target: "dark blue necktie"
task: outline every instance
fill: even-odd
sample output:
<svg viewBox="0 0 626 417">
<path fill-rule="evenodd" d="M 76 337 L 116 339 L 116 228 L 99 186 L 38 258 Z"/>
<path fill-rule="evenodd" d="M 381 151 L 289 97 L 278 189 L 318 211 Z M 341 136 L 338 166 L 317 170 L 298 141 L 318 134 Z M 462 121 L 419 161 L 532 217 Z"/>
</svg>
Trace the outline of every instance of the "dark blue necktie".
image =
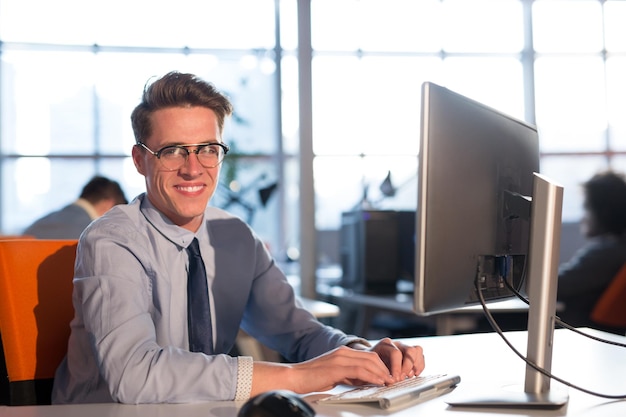
<svg viewBox="0 0 626 417">
<path fill-rule="evenodd" d="M 187 286 L 188 304 L 188 330 L 190 351 L 195 352 L 203 352 L 209 354 L 213 352 L 212 341 L 212 330 L 209 300 L 206 271 L 200 253 L 198 241 L 195 237 L 187 249 L 189 256 L 188 282 Z"/>
</svg>

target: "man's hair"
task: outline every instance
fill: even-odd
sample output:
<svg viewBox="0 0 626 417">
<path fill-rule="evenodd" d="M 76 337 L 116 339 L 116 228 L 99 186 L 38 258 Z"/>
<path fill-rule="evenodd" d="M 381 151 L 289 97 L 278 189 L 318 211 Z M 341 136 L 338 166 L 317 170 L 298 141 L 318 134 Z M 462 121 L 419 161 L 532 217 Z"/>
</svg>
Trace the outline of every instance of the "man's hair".
<svg viewBox="0 0 626 417">
<path fill-rule="evenodd" d="M 626 231 L 626 181 L 623 175 L 609 171 L 594 175 L 593 177 L 583 184 L 585 195 L 585 203 L 587 210 L 594 214 L 597 224 L 601 231 L 619 235 Z"/>
<path fill-rule="evenodd" d="M 118 182 L 112 180 L 102 176 L 94 176 L 83 188 L 79 197 L 88 201 L 93 204 L 105 199 L 113 199 L 116 204 L 127 204 L 128 202 Z"/>
<path fill-rule="evenodd" d="M 225 119 L 232 114 L 233 110 L 232 104 L 226 96 L 216 89 L 214 85 L 201 79 L 195 75 L 173 71 L 154 81 L 145 85 L 141 102 L 133 111 L 131 115 L 131 121 L 136 143 L 142 142 L 152 134 L 151 116 L 156 110 L 175 107 L 203 107 L 213 110 L 217 117 L 219 130 L 221 134 L 224 127 Z"/>
</svg>

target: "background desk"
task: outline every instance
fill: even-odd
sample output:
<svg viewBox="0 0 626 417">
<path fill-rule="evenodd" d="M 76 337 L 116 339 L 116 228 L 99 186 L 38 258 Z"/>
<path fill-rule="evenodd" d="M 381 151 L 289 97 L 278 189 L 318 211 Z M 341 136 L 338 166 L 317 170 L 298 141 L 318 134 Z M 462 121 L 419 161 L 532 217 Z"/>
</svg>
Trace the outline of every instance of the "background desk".
<svg viewBox="0 0 626 417">
<path fill-rule="evenodd" d="M 347 332 L 374 338 L 369 332 L 374 323 L 375 316 L 381 312 L 388 312 L 400 317 L 404 317 L 416 323 L 421 323 L 427 328 L 431 327 L 436 335 L 450 335 L 459 332 L 472 332 L 476 329 L 478 321 L 484 317 L 484 312 L 480 305 L 469 306 L 461 309 L 425 317 L 418 317 L 413 310 L 413 295 L 405 293 L 382 295 L 364 294 L 345 289 L 339 286 L 323 285 L 318 285 L 317 290 L 320 298 L 340 306 L 342 314 L 354 316 L 337 321 L 338 326 Z M 489 304 L 489 310 L 497 316 L 501 314 L 521 314 L 526 321 L 527 305 L 518 299 L 510 299 Z M 352 323 L 351 327 L 345 323 Z"/>
<path fill-rule="evenodd" d="M 406 339 L 406 343 L 423 345 L 427 364 L 426 373 L 453 372 L 461 375 L 462 381 L 455 391 L 462 391 L 498 389 L 508 384 L 521 385 L 524 379 L 525 365 L 495 333 L 474 334 Z M 599 343 L 579 336 L 566 330 L 557 330 L 555 334 L 554 356 L 552 369 L 554 374 L 593 390 L 613 394 L 626 394 L 626 349 Z M 451 408 L 445 402 L 446 396 L 391 413 L 366 406 L 348 405 L 334 406 L 313 404 L 318 417 L 379 417 L 454 416 L 459 417 L 494 416 L 538 416 L 617 417 L 626 415 L 626 402 L 605 400 L 571 389 L 569 404 L 559 410 L 520 410 Z M 0 407 L 0 416 L 7 417 L 235 417 L 241 404 L 234 402 L 216 402 L 210 403 L 151 405 L 96 404 L 84 405 Z M 508 336 L 515 346 L 524 353 L 526 348 L 526 332 L 508 332 Z M 626 337 L 594 332 L 592 333 L 626 343 Z M 311 401 L 323 394 L 317 393 L 305 397 Z"/>
</svg>

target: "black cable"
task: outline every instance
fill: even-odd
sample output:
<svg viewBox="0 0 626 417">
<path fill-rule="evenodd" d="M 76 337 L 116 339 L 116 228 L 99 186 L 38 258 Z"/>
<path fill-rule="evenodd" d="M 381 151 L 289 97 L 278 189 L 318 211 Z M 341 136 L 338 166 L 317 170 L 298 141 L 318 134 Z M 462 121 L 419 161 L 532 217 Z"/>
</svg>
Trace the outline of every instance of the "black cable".
<svg viewBox="0 0 626 417">
<path fill-rule="evenodd" d="M 481 289 L 477 277 L 474 282 L 474 287 L 486 317 L 494 331 L 498 334 L 515 354 L 519 357 L 528 365 L 543 375 L 561 383 L 567 386 L 591 395 L 603 398 L 617 400 L 626 400 L 626 394 L 620 395 L 612 395 L 599 393 L 583 388 L 556 376 L 531 361 L 519 352 L 506 337 L 488 309 Z"/>
<path fill-rule="evenodd" d="M 577 334 L 599 342 L 621 347 L 626 347 L 626 344 L 598 337 L 584 332 L 574 327 L 563 321 L 557 316 L 555 318 L 556 323 L 561 327 L 571 331 Z M 508 281 L 509 280 L 504 279 L 505 284 L 509 290 L 513 292 L 516 296 L 519 299 L 528 305 L 529 305 L 529 300 L 516 290 Z"/>
</svg>

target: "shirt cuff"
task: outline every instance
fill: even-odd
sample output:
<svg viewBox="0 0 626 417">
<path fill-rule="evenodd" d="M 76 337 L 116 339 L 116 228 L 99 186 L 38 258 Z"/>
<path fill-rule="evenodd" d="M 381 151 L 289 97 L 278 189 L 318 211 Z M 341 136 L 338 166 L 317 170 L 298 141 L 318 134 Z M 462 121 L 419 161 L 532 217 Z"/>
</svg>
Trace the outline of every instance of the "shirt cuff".
<svg viewBox="0 0 626 417">
<path fill-rule="evenodd" d="M 359 343 L 364 345 L 368 347 L 371 347 L 371 343 L 368 340 L 360 338 L 352 338 L 347 344 L 346 342 L 346 346 L 351 347 L 351 345 L 355 343 Z"/>
<path fill-rule="evenodd" d="M 251 391 L 252 386 L 253 366 L 253 357 L 241 356 L 238 359 L 237 382 L 236 391 L 234 401 L 244 401 L 249 399 Z"/>
</svg>

